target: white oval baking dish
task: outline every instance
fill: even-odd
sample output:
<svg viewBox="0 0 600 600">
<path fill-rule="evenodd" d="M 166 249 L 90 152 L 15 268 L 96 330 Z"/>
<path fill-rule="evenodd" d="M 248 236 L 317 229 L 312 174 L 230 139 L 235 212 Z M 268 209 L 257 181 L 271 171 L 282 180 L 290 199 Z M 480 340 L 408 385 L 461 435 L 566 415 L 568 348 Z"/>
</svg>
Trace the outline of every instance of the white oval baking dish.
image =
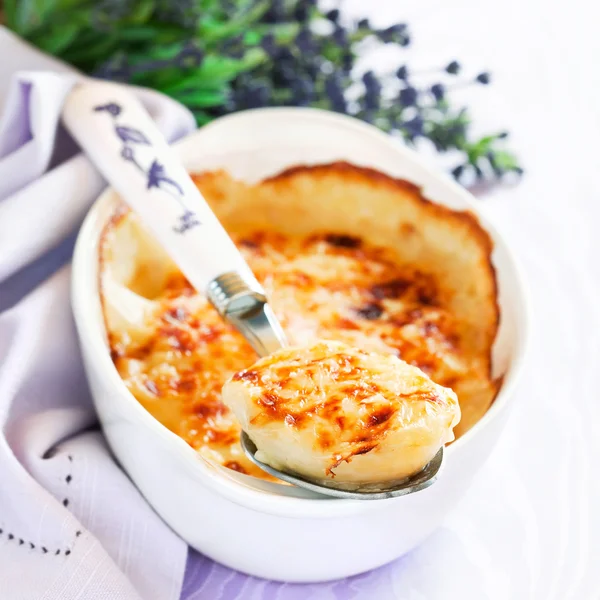
<svg viewBox="0 0 600 600">
<path fill-rule="evenodd" d="M 162 518 L 193 547 L 222 564 L 256 576 L 283 581 L 312 582 L 340 578 L 376 568 L 408 552 L 434 531 L 467 488 L 473 476 L 487 459 L 503 428 L 523 364 L 528 330 L 527 305 L 523 282 L 506 242 L 482 216 L 470 194 L 446 176 L 430 168 L 417 154 L 375 128 L 351 118 L 313 109 L 276 108 L 247 111 L 224 117 L 200 129 L 178 144 L 176 148 L 190 172 L 222 168 L 247 181 L 257 181 L 294 165 L 327 163 L 340 160 L 370 167 L 417 184 L 429 200 L 457 209 L 468 209 L 477 214 L 495 242 L 493 260 L 498 276 L 501 325 L 494 349 L 493 364 L 495 374 L 504 374 L 502 389 L 485 417 L 447 450 L 445 464 L 437 482 L 429 489 L 406 497 L 368 502 L 315 497 L 299 489 L 272 484 L 208 464 L 188 445 L 153 418 L 126 389 L 111 360 L 107 344 L 98 289 L 98 248 L 100 235 L 118 200 L 111 190 L 104 191 L 90 211 L 80 231 L 73 260 L 72 303 L 86 369 L 93 397 L 107 440 L 124 469 Z"/>
</svg>

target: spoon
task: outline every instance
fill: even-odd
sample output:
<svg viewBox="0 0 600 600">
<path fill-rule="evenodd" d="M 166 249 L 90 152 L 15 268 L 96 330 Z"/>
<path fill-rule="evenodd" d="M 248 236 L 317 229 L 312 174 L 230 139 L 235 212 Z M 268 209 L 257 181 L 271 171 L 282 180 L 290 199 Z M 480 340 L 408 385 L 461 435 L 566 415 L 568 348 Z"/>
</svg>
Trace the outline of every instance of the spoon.
<svg viewBox="0 0 600 600">
<path fill-rule="evenodd" d="M 205 294 L 224 320 L 230 322 L 247 340 L 259 356 L 265 356 L 286 345 L 285 335 L 267 300 L 264 290 L 203 197 L 175 152 L 169 146 L 143 106 L 125 87 L 99 81 L 87 80 L 75 85 L 66 100 L 62 116 L 65 127 L 120 196 L 141 218 L 195 289 Z M 255 459 L 256 448 L 247 434 L 242 431 L 241 444 L 248 458 L 265 471 L 285 481 L 323 495 L 341 498 L 378 499 L 410 494 L 428 487 L 434 482 L 443 459 L 443 448 L 421 472 L 391 486 L 362 486 L 352 491 L 336 488 L 334 482 L 327 485 L 275 469 Z"/>
</svg>

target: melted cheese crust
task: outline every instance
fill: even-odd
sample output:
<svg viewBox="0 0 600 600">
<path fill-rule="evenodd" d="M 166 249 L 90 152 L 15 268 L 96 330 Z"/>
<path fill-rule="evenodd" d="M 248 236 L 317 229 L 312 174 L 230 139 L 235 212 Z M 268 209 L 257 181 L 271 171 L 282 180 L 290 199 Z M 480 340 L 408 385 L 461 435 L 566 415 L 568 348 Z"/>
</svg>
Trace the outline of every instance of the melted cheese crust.
<svg viewBox="0 0 600 600">
<path fill-rule="evenodd" d="M 460 418 L 458 400 L 453 391 L 435 384 L 419 369 L 392 355 L 360 350 L 340 342 L 320 341 L 310 346 L 284 348 L 258 361 L 248 369 L 235 374 L 223 387 L 223 398 L 258 448 L 257 457 L 272 466 L 319 481 L 335 478 L 336 485 L 350 486 L 399 481 L 421 470 L 444 444 L 454 440 L 452 430 Z"/>
<path fill-rule="evenodd" d="M 437 383 L 457 390 L 463 411 L 468 408 L 470 388 L 474 395 L 493 386 L 489 376 L 489 356 L 468 356 L 460 350 L 459 325 L 446 307 L 447 300 L 429 275 L 401 265 L 397 256 L 389 250 L 371 245 L 357 237 L 328 233 L 300 236 L 286 235 L 263 230 L 241 235 L 229 232 L 263 286 L 291 344 L 304 345 L 323 339 L 340 341 L 361 349 L 390 353 L 419 368 Z M 148 280 L 148 268 L 142 264 L 131 278 L 129 289 L 147 299 L 148 310 L 142 324 L 135 327 L 109 327 L 109 339 L 115 365 L 130 391 L 151 414 L 201 453 L 235 470 L 263 478 L 270 478 L 246 459 L 239 444 L 240 425 L 221 399 L 221 388 L 227 379 L 255 362 L 256 355 L 242 337 L 224 322 L 203 297 L 196 293 L 182 275 L 175 271 L 159 285 L 154 280 L 150 289 L 144 289 L 144 281 Z M 127 212 L 111 227 L 121 227 L 137 217 Z M 104 253 L 110 250 L 111 237 L 106 236 Z M 463 397 L 459 389 L 462 385 L 466 391 Z"/>
</svg>

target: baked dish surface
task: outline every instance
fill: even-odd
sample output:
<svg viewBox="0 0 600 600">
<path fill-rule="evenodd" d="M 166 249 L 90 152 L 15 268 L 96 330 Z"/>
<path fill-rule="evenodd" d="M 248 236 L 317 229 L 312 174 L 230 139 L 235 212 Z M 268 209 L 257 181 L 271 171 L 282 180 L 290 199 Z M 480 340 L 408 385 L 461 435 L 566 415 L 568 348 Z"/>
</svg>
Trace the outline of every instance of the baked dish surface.
<svg viewBox="0 0 600 600">
<path fill-rule="evenodd" d="M 360 350 L 389 354 L 417 367 L 435 383 L 456 392 L 462 416 L 453 433 L 458 439 L 486 413 L 501 385 L 491 377 L 491 350 L 499 322 L 495 273 L 491 261 L 492 241 L 472 213 L 455 211 L 427 200 L 414 184 L 345 162 L 294 168 L 253 185 L 236 180 L 223 171 L 195 174 L 193 179 L 265 288 L 270 302 L 293 346 L 308 346 L 322 340 L 344 343 Z M 245 457 L 239 443 L 240 424 L 221 398 L 222 385 L 234 374 L 250 367 L 258 358 L 240 334 L 224 323 L 204 297 L 193 289 L 134 213 L 120 205 L 102 234 L 100 253 L 100 288 L 110 350 L 116 368 L 132 395 L 158 420 L 209 459 L 243 473 L 270 479 Z"/>
</svg>

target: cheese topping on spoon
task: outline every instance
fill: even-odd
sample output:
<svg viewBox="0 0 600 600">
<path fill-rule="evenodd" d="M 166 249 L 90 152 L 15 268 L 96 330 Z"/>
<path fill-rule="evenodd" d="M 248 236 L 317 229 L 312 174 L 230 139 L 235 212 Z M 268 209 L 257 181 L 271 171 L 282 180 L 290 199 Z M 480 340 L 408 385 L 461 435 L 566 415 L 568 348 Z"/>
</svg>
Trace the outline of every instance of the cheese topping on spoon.
<svg viewBox="0 0 600 600">
<path fill-rule="evenodd" d="M 453 428 L 460 420 L 460 410 L 456 394 L 451 390 L 436 384 L 419 369 L 392 355 L 364 351 L 339 342 L 321 341 L 309 346 L 285 348 L 257 361 L 253 366 L 235 374 L 224 384 L 222 396 L 258 449 L 257 459 L 279 470 L 301 475 L 312 480 L 345 489 L 352 489 L 358 486 L 399 481 L 422 470 L 443 445 L 454 439 Z"/>
</svg>

